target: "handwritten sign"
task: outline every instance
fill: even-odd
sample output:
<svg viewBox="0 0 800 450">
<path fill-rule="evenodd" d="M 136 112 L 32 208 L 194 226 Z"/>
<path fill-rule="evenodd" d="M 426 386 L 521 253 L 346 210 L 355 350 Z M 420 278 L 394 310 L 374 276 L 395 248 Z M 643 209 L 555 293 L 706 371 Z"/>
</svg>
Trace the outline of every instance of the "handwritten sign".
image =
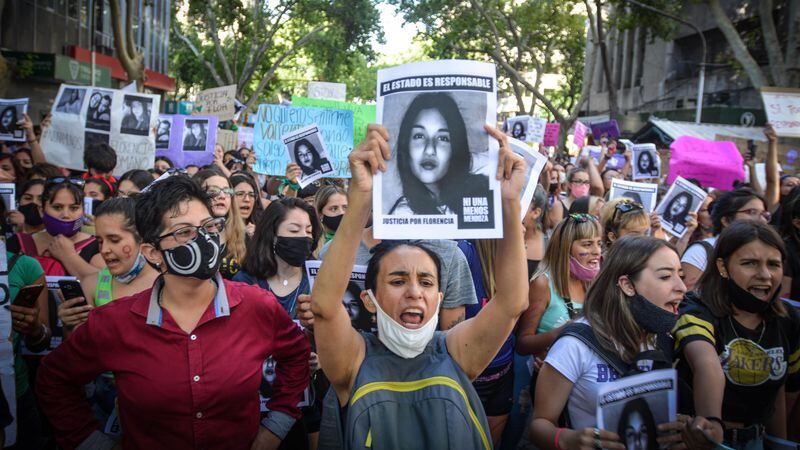
<svg viewBox="0 0 800 450">
<path fill-rule="evenodd" d="M 545 129 L 542 144 L 547 147 L 556 147 L 558 144 L 558 140 L 560 129 L 560 123 L 548 123 L 545 125 Z"/>
<path fill-rule="evenodd" d="M 546 118 L 532 117 L 529 123 L 531 128 L 528 130 L 530 142 L 543 142 L 547 122 Z"/>
<path fill-rule="evenodd" d="M 315 99 L 304 97 L 292 97 L 292 106 L 301 106 L 345 110 L 349 110 L 353 112 L 353 149 L 366 137 L 368 125 L 376 122 L 376 105 L 365 105 L 321 99 Z"/>
<path fill-rule="evenodd" d="M 688 136 L 681 136 L 670 145 L 671 154 L 667 184 L 671 184 L 679 176 L 697 179 L 703 187 L 712 187 L 724 190 L 732 189 L 734 181 L 740 181 L 744 180 L 743 160 L 742 156 L 734 143 L 726 141 L 718 142 L 705 140 Z"/>
<path fill-rule="evenodd" d="M 222 146 L 223 150 L 234 150 L 238 149 L 238 135 L 236 131 L 226 130 L 220 129 L 217 130 L 216 143 Z"/>
<path fill-rule="evenodd" d="M 766 87 L 761 89 L 762 96 L 768 120 L 774 128 L 778 136 L 787 137 L 800 137 L 800 89 L 784 88 L 776 88 Z"/>
<path fill-rule="evenodd" d="M 580 121 L 576 121 L 574 124 L 573 143 L 580 148 L 584 147 L 587 134 L 589 132 L 589 128 Z"/>
<path fill-rule="evenodd" d="M 235 105 L 236 85 L 230 85 L 201 91 L 197 96 L 195 102 L 195 110 L 198 114 L 216 116 L 221 121 L 232 120 L 236 112 Z"/>
<path fill-rule="evenodd" d="M 610 139 L 615 139 L 619 137 L 620 133 L 617 122 L 616 120 L 610 120 L 608 121 L 595 123 L 591 124 L 591 128 L 592 134 L 597 142 L 604 136 Z"/>
<path fill-rule="evenodd" d="M 214 144 L 217 140 L 217 132 L 225 130 L 218 130 L 218 120 L 217 116 L 185 115 L 160 115 L 158 119 L 156 146 L 156 156 L 167 156 L 176 166 L 181 168 L 191 165 L 204 166 L 213 163 Z"/>
<path fill-rule="evenodd" d="M 254 168 L 256 172 L 271 175 L 283 175 L 289 160 L 281 136 L 314 123 L 318 126 L 327 147 L 334 170 L 332 177 L 347 178 L 351 176 L 349 171 L 348 156 L 353 147 L 353 111 L 348 110 L 263 104 L 259 106 L 254 129 L 254 150 L 256 154 L 256 163 Z"/>
<path fill-rule="evenodd" d="M 317 99 L 321 99 L 339 101 L 346 101 L 346 84 L 342 83 L 319 82 L 315 81 L 309 81 L 307 87 L 307 94 L 308 98 Z"/>
<path fill-rule="evenodd" d="M 53 105 L 51 125 L 45 129 L 42 139 L 42 147 L 49 163 L 75 170 L 86 171 L 83 162 L 84 153 L 91 150 L 93 143 L 104 143 L 110 145 L 117 152 L 117 164 L 114 170 L 114 175 L 119 176 L 129 170 L 152 168 L 155 156 L 155 139 L 153 130 L 157 123 L 160 96 L 150 94 L 130 93 L 119 90 L 62 84 Z"/>
</svg>

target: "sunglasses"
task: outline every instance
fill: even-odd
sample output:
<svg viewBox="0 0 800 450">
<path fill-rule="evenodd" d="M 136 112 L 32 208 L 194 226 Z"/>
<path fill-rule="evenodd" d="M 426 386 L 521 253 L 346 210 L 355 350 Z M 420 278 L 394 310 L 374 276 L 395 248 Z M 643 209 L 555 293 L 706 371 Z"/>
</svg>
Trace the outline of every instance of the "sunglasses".
<svg viewBox="0 0 800 450">
<path fill-rule="evenodd" d="M 72 184 L 79 187 L 83 187 L 85 185 L 85 181 L 83 179 L 74 177 L 55 177 L 53 178 L 49 178 L 45 180 L 46 187 L 59 184 L 67 183 Z"/>
<path fill-rule="evenodd" d="M 616 204 L 614 213 L 612 217 L 612 223 L 616 223 L 618 217 L 627 213 L 634 211 L 643 210 L 643 206 L 638 203 L 631 201 L 623 201 Z"/>
</svg>

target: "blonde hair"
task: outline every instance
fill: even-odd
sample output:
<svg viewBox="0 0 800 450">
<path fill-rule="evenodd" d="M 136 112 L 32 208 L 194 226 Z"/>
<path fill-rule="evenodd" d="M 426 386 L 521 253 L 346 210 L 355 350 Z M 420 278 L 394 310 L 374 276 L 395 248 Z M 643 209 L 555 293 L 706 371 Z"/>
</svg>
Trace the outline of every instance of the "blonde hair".
<svg viewBox="0 0 800 450">
<path fill-rule="evenodd" d="M 236 196 L 232 194 L 231 199 L 231 204 L 225 219 L 225 228 L 222 234 L 226 247 L 228 256 L 233 259 L 241 263 L 245 256 L 246 251 L 245 242 L 245 227 L 244 222 L 239 212 Z"/>
<path fill-rule="evenodd" d="M 481 267 L 481 272 L 484 289 L 489 300 L 494 297 L 496 290 L 496 284 L 494 275 L 495 271 L 495 261 L 494 259 L 496 248 L 497 239 L 483 239 L 474 241 Z"/>
<path fill-rule="evenodd" d="M 569 298 L 570 266 L 570 260 L 572 245 L 575 241 L 601 237 L 602 230 L 597 219 L 587 214 L 570 214 L 558 223 L 551 236 L 543 258 L 531 279 L 535 279 L 544 274 L 549 274 L 550 279 L 557 294 L 563 298 Z"/>
<path fill-rule="evenodd" d="M 649 228 L 650 224 L 650 219 L 648 214 L 641 205 L 629 198 L 623 197 L 619 197 L 609 201 L 603 206 L 601 213 L 601 221 L 603 232 L 603 241 L 606 247 L 610 247 L 612 243 L 607 234 L 612 232 L 619 237 L 619 231 L 640 223 L 646 223 Z M 640 206 L 640 209 L 636 209 L 623 213 L 616 213 L 616 208 L 618 204 L 635 204 Z"/>
</svg>

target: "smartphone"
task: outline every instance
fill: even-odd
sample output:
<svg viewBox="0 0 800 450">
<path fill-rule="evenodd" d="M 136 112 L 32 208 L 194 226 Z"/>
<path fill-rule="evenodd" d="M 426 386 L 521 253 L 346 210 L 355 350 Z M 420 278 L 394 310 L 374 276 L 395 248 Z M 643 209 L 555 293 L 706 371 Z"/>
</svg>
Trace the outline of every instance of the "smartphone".
<svg viewBox="0 0 800 450">
<path fill-rule="evenodd" d="M 755 158 L 757 149 L 756 145 L 753 140 L 748 140 L 747 143 L 747 157 L 746 159 L 750 160 Z"/>
<path fill-rule="evenodd" d="M 41 284 L 33 284 L 22 287 L 13 301 L 12 304 L 16 306 L 21 306 L 27 308 L 31 308 L 36 304 L 37 300 L 45 285 Z"/>
<path fill-rule="evenodd" d="M 78 297 L 85 297 L 80 283 L 78 280 L 62 280 L 57 281 L 62 294 L 64 300 L 72 299 Z M 86 305 L 85 299 L 83 302 L 74 306 L 82 306 Z"/>
</svg>

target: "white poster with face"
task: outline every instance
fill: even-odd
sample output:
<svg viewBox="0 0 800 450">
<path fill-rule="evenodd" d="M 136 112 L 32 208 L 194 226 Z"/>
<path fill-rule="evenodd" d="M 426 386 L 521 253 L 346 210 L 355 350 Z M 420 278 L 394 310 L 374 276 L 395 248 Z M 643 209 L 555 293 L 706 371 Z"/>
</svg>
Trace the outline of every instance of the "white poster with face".
<svg viewBox="0 0 800 450">
<path fill-rule="evenodd" d="M 612 382 L 600 384 L 597 396 L 597 423 L 599 428 L 616 433 L 619 435 L 627 449 L 660 449 L 657 439 L 662 433 L 657 431 L 658 425 L 677 421 L 677 372 L 673 369 L 661 369 L 624 377 Z"/>
<path fill-rule="evenodd" d="M 0 141 L 5 141 L 24 142 L 26 139 L 25 130 L 17 123 L 23 120 L 28 108 L 28 98 L 20 98 L 18 99 L 0 99 Z"/>
<path fill-rule="evenodd" d="M 361 292 L 365 290 L 365 285 L 367 266 L 361 265 L 354 265 L 351 274 L 342 302 L 351 320 L 351 324 L 356 330 L 366 332 L 377 332 L 376 314 L 368 310 L 361 297 Z M 305 262 L 306 273 L 309 281 L 310 287 L 313 289 L 316 278 L 323 261 L 315 260 L 310 260 Z"/>
<path fill-rule="evenodd" d="M 689 213 L 696 213 L 701 207 L 707 196 L 706 192 L 698 186 L 679 176 L 674 181 L 671 187 L 658 206 L 656 210 L 661 220 L 662 228 L 669 233 L 681 239 L 687 231 L 686 222 L 689 218 Z"/>
<path fill-rule="evenodd" d="M 13 183 L 0 183 L 0 196 L 5 204 L 6 211 L 16 210 L 16 185 Z"/>
<path fill-rule="evenodd" d="M 513 138 L 508 139 L 511 150 L 524 158 L 527 166 L 527 171 L 525 181 L 521 195 L 521 219 L 523 219 L 527 213 L 535 191 L 538 184 L 541 173 L 547 162 L 548 158 L 525 143 Z"/>
<path fill-rule="evenodd" d="M 648 144 L 637 144 L 633 146 L 632 176 L 633 180 L 660 178 L 661 172 L 660 158 L 658 156 L 655 145 L 647 143 Z"/>
<path fill-rule="evenodd" d="M 653 212 L 657 201 L 658 185 L 650 183 L 642 183 L 619 179 L 613 179 L 609 195 L 609 201 L 621 197 L 628 198 L 641 205 L 649 213 Z"/>
<path fill-rule="evenodd" d="M 532 125 L 532 117 L 528 115 L 520 115 L 522 116 L 517 116 L 507 119 L 506 125 L 507 127 L 507 134 L 513 138 L 525 142 L 530 142 L 529 132 Z"/>
<path fill-rule="evenodd" d="M 316 124 L 310 125 L 280 136 L 290 160 L 299 166 L 302 172 L 298 180 L 298 185 L 302 188 L 321 178 L 334 172 L 326 146 L 321 133 Z"/>
<path fill-rule="evenodd" d="M 377 122 L 383 124 L 389 133 L 392 158 L 387 161 L 387 172 L 378 172 L 373 184 L 373 212 L 375 237 L 379 239 L 477 239 L 502 237 L 502 221 L 500 197 L 500 184 L 495 178 L 498 159 L 499 143 L 485 132 L 484 124 L 496 124 L 496 69 L 493 64 L 459 60 L 449 60 L 408 64 L 378 71 Z"/>
</svg>

